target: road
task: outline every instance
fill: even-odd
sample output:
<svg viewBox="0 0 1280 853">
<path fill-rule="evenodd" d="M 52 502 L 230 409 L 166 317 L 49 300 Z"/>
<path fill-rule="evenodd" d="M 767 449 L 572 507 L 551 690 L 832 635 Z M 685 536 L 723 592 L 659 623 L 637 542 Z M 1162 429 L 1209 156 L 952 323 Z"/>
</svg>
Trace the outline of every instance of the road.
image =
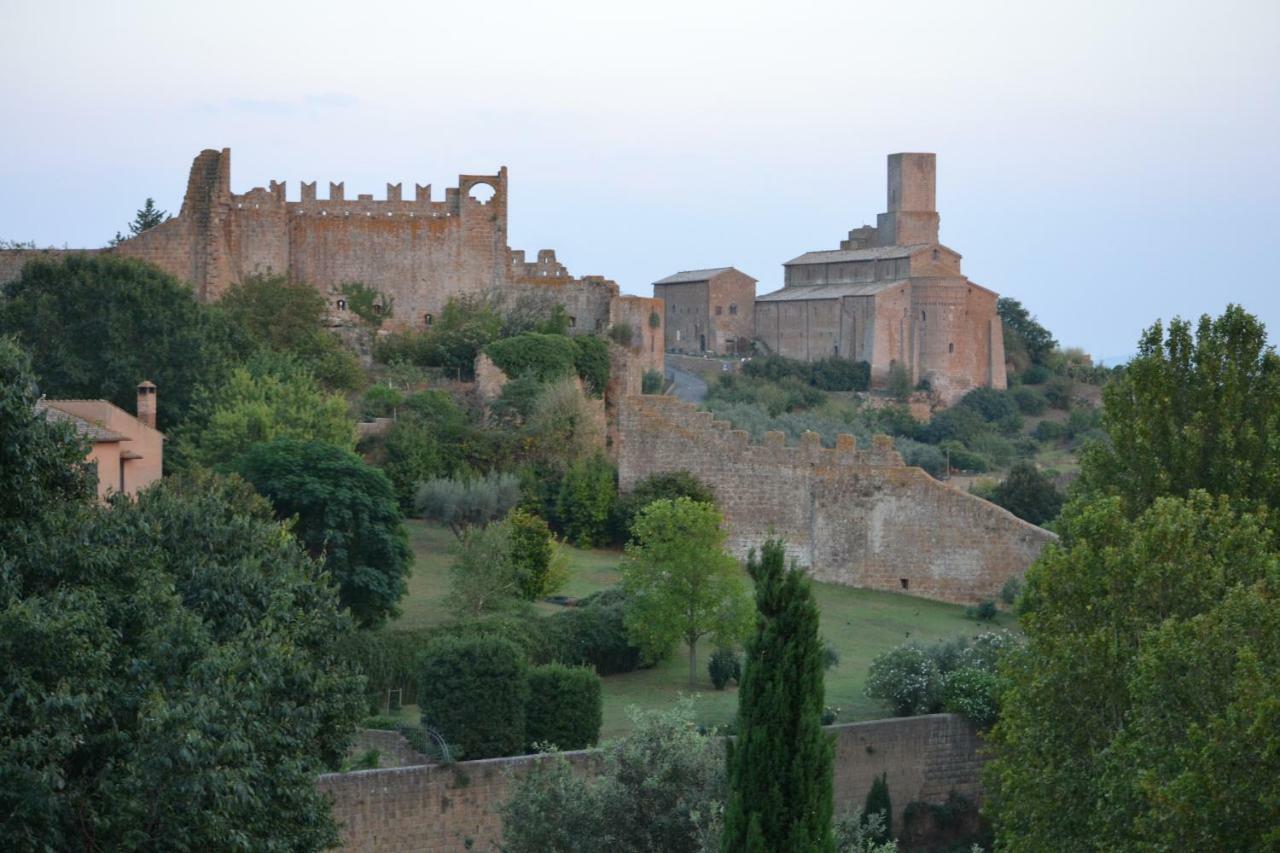
<svg viewBox="0 0 1280 853">
<path fill-rule="evenodd" d="M 683 400 L 694 403 L 701 403 L 706 397 L 708 390 L 707 383 L 700 377 L 692 373 L 675 368 L 667 368 L 667 377 L 674 383 L 671 393 Z"/>
</svg>

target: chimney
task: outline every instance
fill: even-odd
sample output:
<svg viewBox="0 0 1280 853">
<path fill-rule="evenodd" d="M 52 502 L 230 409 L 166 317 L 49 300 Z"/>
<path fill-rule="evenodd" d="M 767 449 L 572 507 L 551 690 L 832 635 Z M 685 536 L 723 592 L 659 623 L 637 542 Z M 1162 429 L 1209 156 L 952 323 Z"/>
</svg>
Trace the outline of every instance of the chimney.
<svg viewBox="0 0 1280 853">
<path fill-rule="evenodd" d="M 151 382 L 145 380 L 137 387 L 137 407 L 136 412 L 138 421 L 155 430 L 156 427 L 157 401 L 156 396 L 157 386 Z"/>
</svg>

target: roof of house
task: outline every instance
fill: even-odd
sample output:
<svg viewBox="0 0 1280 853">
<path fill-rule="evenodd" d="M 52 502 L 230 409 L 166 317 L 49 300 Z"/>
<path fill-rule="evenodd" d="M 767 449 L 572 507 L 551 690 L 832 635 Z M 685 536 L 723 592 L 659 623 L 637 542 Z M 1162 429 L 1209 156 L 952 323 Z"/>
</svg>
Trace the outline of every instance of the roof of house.
<svg viewBox="0 0 1280 853">
<path fill-rule="evenodd" d="M 872 295 L 899 285 L 910 284 L 909 280 L 895 280 L 891 281 L 856 283 L 845 283 L 821 285 L 787 287 L 777 291 L 757 297 L 755 302 L 778 302 L 829 299 L 836 299 L 848 296 L 865 296 Z"/>
<path fill-rule="evenodd" d="M 784 263 L 784 266 L 806 264 L 830 263 L 901 258 L 909 257 L 916 252 L 929 247 L 929 244 L 915 244 L 904 246 L 882 246 L 859 249 L 846 249 L 813 251 L 805 253 Z"/>
<path fill-rule="evenodd" d="M 728 267 L 681 271 L 655 282 L 654 285 L 667 284 L 693 283 L 706 281 L 719 274 L 736 269 L 729 265 Z"/>
<path fill-rule="evenodd" d="M 56 407 L 58 401 L 42 400 L 35 403 L 35 412 L 44 415 L 47 420 L 54 422 L 71 423 L 74 427 L 78 435 L 89 438 L 92 442 L 117 442 L 127 440 L 127 436 L 112 431 L 101 425 Z"/>
</svg>

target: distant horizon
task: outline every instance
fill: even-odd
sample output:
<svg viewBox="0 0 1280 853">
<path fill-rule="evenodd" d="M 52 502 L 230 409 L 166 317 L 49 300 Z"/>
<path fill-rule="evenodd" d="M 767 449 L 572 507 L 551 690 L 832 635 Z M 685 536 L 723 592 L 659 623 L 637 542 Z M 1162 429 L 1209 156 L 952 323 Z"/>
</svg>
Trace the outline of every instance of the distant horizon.
<svg viewBox="0 0 1280 853">
<path fill-rule="evenodd" d="M 990 0 L 963 8 L 929 3 L 859 9 L 821 4 L 786 10 L 721 3 L 602 8 L 588 3 L 496 4 L 482 10 L 376 2 L 357 10 L 322 2 L 304 8 L 232 1 L 215 17 L 147 0 L 116 9 L 12 0 L 7 18 L 15 37 L 0 61 L 0 109 L 10 121 L 0 140 L 0 238 L 75 248 L 101 248 L 149 197 L 176 215 L 192 158 L 203 148 L 232 148 L 235 192 L 283 179 L 296 199 L 300 181 L 344 181 L 348 197 L 383 194 L 387 181 L 453 186 L 458 175 L 510 170 L 509 245 L 530 254 L 551 247 L 573 274 L 611 277 L 627 293 L 650 295 L 652 282 L 679 270 L 732 265 L 758 279 L 761 295 L 781 287 L 783 262 L 806 251 L 830 248 L 885 208 L 885 157 L 900 150 L 937 153 L 941 242 L 961 253 L 967 277 L 1026 306 L 1061 342 L 1108 360 L 1133 351 L 1141 332 L 1157 320 L 1219 314 L 1230 301 L 1241 304 L 1278 333 L 1280 309 L 1271 253 L 1280 225 L 1280 95 L 1280 4 L 1251 0 L 1171 4 L 1085 2 L 1068 9 L 1031 9 Z"/>
</svg>

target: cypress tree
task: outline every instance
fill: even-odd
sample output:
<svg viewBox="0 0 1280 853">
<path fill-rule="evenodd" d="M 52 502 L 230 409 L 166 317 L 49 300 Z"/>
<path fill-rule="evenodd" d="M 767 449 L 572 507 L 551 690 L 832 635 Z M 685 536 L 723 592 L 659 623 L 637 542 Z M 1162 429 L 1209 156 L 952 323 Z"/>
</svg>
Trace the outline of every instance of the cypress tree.
<svg viewBox="0 0 1280 853">
<path fill-rule="evenodd" d="M 728 853 L 829 853 L 835 849 L 831 828 L 833 742 L 820 728 L 824 696 L 823 646 L 819 637 L 819 613 L 807 578 L 794 566 L 786 568 L 783 542 L 775 539 L 764 543 L 759 561 L 753 552 L 747 566 L 756 584 L 757 630 L 747 647 L 745 670 L 739 691 L 738 736 L 728 747 L 729 800 L 722 849 Z"/>
<path fill-rule="evenodd" d="M 881 812 L 884 816 L 882 830 L 874 840 L 879 843 L 886 843 L 892 840 L 892 823 L 893 815 L 890 795 L 887 783 L 887 771 L 875 778 L 866 798 L 863 817 L 864 821 L 871 815 Z"/>
</svg>

